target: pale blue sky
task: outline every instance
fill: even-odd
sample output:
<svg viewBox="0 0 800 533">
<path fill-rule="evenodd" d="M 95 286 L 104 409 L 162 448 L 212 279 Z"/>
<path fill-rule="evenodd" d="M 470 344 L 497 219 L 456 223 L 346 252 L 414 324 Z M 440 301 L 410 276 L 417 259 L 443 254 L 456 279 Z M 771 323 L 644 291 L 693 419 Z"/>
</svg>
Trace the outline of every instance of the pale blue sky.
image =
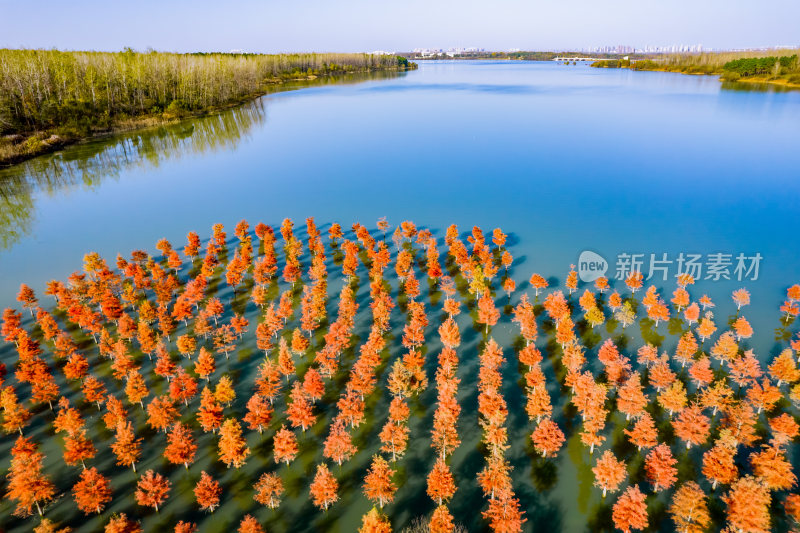
<svg viewBox="0 0 800 533">
<path fill-rule="evenodd" d="M 70 49 L 118 50 L 125 46 L 175 51 L 226 51 L 240 49 L 253 52 L 409 50 L 418 47 L 480 47 L 488 49 L 564 49 L 623 44 L 640 47 L 647 45 L 698 44 L 715 48 L 729 48 L 800 44 L 800 3 L 796 0 L 465 0 L 283 0 L 279 1 L 141 0 L 133 2 L 104 1 L 0 0 L 0 47 L 34 47 Z"/>
</svg>

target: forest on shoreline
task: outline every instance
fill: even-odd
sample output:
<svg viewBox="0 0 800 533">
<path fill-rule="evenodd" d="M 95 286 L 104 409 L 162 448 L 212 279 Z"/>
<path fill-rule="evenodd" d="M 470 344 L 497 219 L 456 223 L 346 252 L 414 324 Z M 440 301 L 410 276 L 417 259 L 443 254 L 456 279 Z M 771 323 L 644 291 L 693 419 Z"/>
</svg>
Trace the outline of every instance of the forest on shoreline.
<svg viewBox="0 0 800 533">
<path fill-rule="evenodd" d="M 595 62 L 590 66 L 598 68 L 630 68 L 631 70 L 676 72 L 687 74 L 714 75 L 720 76 L 721 81 L 732 82 L 736 81 L 777 85 L 800 88 L 800 63 L 798 57 L 799 50 L 795 49 L 775 50 L 771 56 L 762 51 L 722 52 L 691 54 L 670 54 L 648 59 L 635 60 L 636 58 L 604 60 Z"/>
<path fill-rule="evenodd" d="M 0 49 L 0 166 L 20 161 L 94 135 L 154 125 L 186 117 L 213 113 L 262 95 L 271 88 L 298 79 L 309 80 L 339 74 L 385 70 L 405 70 L 417 67 L 402 56 L 359 54 L 256 54 L 135 52 L 129 49 L 121 52 L 94 52 L 22 49 Z"/>
</svg>

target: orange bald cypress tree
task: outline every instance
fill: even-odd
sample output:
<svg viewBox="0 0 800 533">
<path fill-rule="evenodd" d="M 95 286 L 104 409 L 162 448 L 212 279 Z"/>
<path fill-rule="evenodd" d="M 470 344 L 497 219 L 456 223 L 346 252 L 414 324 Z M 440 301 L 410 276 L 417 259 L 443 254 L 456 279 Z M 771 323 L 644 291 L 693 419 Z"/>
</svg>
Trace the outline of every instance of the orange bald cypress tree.
<svg viewBox="0 0 800 533">
<path fill-rule="evenodd" d="M 377 508 L 374 507 L 362 517 L 362 524 L 358 531 L 361 533 L 392 533 L 392 528 L 388 518 L 380 513 Z"/>
<path fill-rule="evenodd" d="M 340 465 L 351 457 L 357 450 L 353 444 L 351 436 L 347 431 L 345 427 L 344 422 L 341 418 L 337 418 L 331 427 L 329 435 L 324 442 L 323 456 L 332 460 Z"/>
<path fill-rule="evenodd" d="M 549 454 L 554 454 L 558 452 L 563 445 L 565 438 L 563 433 L 555 422 L 549 418 L 542 420 L 534 431 L 531 436 L 537 451 L 545 457 Z"/>
<path fill-rule="evenodd" d="M 702 413 L 702 409 L 697 405 L 692 405 L 682 410 L 677 419 L 672 423 L 676 436 L 685 442 L 688 450 L 692 444 L 699 445 L 705 443 L 709 436 L 710 426 L 710 420 Z"/>
<path fill-rule="evenodd" d="M 369 470 L 364 480 L 364 492 L 367 498 L 377 503 L 381 508 L 386 504 L 391 502 L 397 489 L 391 478 L 394 472 L 389 466 L 387 462 L 380 455 L 375 455 Z"/>
<path fill-rule="evenodd" d="M 644 530 L 648 525 L 648 521 L 647 506 L 645 502 L 645 496 L 636 485 L 628 487 L 618 500 L 613 507 L 612 517 L 616 528 L 626 533 L 630 533 L 633 530 Z"/>
<path fill-rule="evenodd" d="M 500 311 L 496 308 L 493 300 L 488 290 L 485 290 L 478 302 L 478 323 L 485 324 L 486 328 L 484 333 L 488 334 L 490 327 L 496 324 L 500 316 Z"/>
<path fill-rule="evenodd" d="M 241 467 L 250 453 L 246 440 L 242 437 L 242 431 L 240 423 L 235 418 L 227 418 L 220 429 L 220 434 L 218 446 L 220 460 L 229 468 L 233 466 L 237 468 Z"/>
<path fill-rule="evenodd" d="M 135 464 L 139 457 L 141 452 L 141 443 L 142 439 L 135 436 L 132 424 L 128 421 L 117 425 L 115 442 L 111 446 L 112 450 L 117 458 L 117 465 L 130 465 L 136 472 Z"/>
<path fill-rule="evenodd" d="M 667 444 L 661 444 L 652 449 L 647 456 L 645 462 L 645 471 L 647 478 L 653 485 L 655 493 L 664 489 L 668 489 L 673 485 L 677 478 L 677 469 L 674 467 L 677 462 Z"/>
<path fill-rule="evenodd" d="M 190 428 L 184 424 L 176 423 L 168 435 L 167 438 L 168 443 L 163 452 L 164 457 L 172 464 L 184 464 L 186 469 L 188 469 L 188 465 L 194 461 L 197 447 Z"/>
<path fill-rule="evenodd" d="M 254 485 L 255 492 L 254 500 L 273 509 L 277 507 L 280 503 L 280 498 L 284 491 L 282 480 L 276 473 L 264 473 Z"/>
<path fill-rule="evenodd" d="M 316 474 L 310 486 L 310 493 L 314 505 L 321 509 L 327 510 L 330 505 L 338 500 L 338 483 L 325 464 L 319 464 L 317 468 Z"/>
<path fill-rule="evenodd" d="M 249 429 L 256 429 L 262 434 L 264 428 L 269 424 L 272 418 L 273 408 L 267 399 L 263 396 L 255 393 L 248 401 L 246 405 L 247 412 L 243 420 L 248 425 Z"/>
<path fill-rule="evenodd" d="M 283 461 L 288 465 L 296 456 L 298 452 L 298 447 L 296 437 L 284 424 L 276 433 L 273 439 L 273 456 L 276 463 Z"/>
<path fill-rule="evenodd" d="M 650 414 L 645 411 L 631 430 L 625 428 L 624 432 L 629 438 L 630 442 L 640 450 L 655 447 L 658 443 L 657 436 L 657 430 Z"/>
<path fill-rule="evenodd" d="M 41 516 L 42 513 L 41 505 L 53 499 L 56 493 L 56 487 L 42 471 L 44 456 L 37 450 L 37 446 L 28 438 L 19 436 L 11 450 L 11 464 L 7 474 L 6 499 L 17 501 L 14 514 L 23 517 L 30 515 L 34 505 Z"/>
<path fill-rule="evenodd" d="M 248 514 L 241 520 L 237 533 L 264 533 L 264 529 L 253 516 Z"/>
<path fill-rule="evenodd" d="M 222 489 L 219 482 L 215 480 L 206 472 L 202 471 L 201 476 L 194 489 L 195 498 L 201 509 L 213 512 L 215 508 L 219 506 Z"/>
<path fill-rule="evenodd" d="M 431 533 L 450 533 L 454 531 L 455 527 L 453 520 L 453 516 L 445 505 L 439 505 L 434 511 L 428 524 Z"/>
<path fill-rule="evenodd" d="M 707 530 L 710 520 L 705 494 L 698 484 L 692 481 L 688 481 L 677 490 L 673 496 L 671 505 L 669 511 L 677 530 L 683 533 L 702 533 Z"/>
<path fill-rule="evenodd" d="M 769 507 L 771 500 L 770 492 L 764 484 L 752 476 L 744 476 L 733 483 L 729 492 L 722 496 L 722 500 L 727 506 L 727 517 L 730 528 L 734 531 L 746 531 L 750 533 L 768 533 L 770 529 L 770 518 Z"/>
<path fill-rule="evenodd" d="M 151 469 L 144 473 L 137 484 L 137 489 L 135 493 L 135 499 L 139 505 L 153 507 L 158 513 L 158 508 L 168 497 L 171 485 L 169 480 Z"/>
<path fill-rule="evenodd" d="M 595 477 L 594 485 L 603 490 L 603 497 L 605 497 L 608 491 L 615 492 L 627 476 L 626 465 L 624 461 L 619 461 L 611 451 L 606 450 L 598 460 L 596 465 L 592 470 Z"/>
<path fill-rule="evenodd" d="M 437 460 L 427 479 L 427 494 L 440 506 L 451 498 L 455 492 L 456 488 L 453 476 L 444 460 L 440 456 Z"/>
<path fill-rule="evenodd" d="M 128 518 L 126 514 L 124 513 L 118 515 L 114 515 L 105 526 L 104 533 L 142 533 L 142 529 L 139 522 L 134 521 Z"/>
<path fill-rule="evenodd" d="M 73 495 L 78 508 L 86 514 L 95 513 L 100 513 L 108 502 L 112 499 L 110 480 L 98 472 L 96 468 L 92 468 L 83 470 L 79 480 L 73 487 Z"/>
<path fill-rule="evenodd" d="M 175 526 L 173 533 L 196 533 L 198 529 L 196 524 L 192 523 L 193 522 L 188 522 L 181 520 Z"/>
</svg>

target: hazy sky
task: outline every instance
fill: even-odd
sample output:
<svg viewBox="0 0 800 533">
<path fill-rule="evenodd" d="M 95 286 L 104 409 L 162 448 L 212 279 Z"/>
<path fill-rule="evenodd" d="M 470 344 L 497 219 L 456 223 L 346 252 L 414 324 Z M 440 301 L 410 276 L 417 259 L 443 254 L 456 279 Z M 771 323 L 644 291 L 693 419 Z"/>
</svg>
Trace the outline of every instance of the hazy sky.
<svg viewBox="0 0 800 533">
<path fill-rule="evenodd" d="M 127 45 L 140 50 L 151 48 L 173 51 L 227 51 L 234 49 L 256 52 L 305 51 L 406 51 L 419 47 L 441 48 L 474 46 L 489 49 L 564 49 L 623 44 L 640 47 L 647 45 L 697 44 L 717 48 L 753 47 L 800 44 L 800 3 L 796 0 L 409 0 L 242 0 L 138 0 L 134 2 L 71 0 L 0 0 L 0 47 L 33 47 L 71 49 L 120 50 Z"/>
</svg>

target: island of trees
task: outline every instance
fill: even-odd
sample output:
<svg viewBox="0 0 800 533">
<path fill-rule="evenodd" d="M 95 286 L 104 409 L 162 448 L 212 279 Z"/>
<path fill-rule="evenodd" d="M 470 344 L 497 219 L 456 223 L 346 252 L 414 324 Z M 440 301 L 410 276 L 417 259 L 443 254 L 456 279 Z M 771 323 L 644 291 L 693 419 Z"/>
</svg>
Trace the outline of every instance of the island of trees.
<svg viewBox="0 0 800 533">
<path fill-rule="evenodd" d="M 73 528 L 110 533 L 152 531 L 189 533 L 217 519 L 241 533 L 290 530 L 294 522 L 307 529 L 390 533 L 408 522 L 408 512 L 424 515 L 422 532 L 451 533 L 463 519 L 495 533 L 520 533 L 541 502 L 519 471 L 530 461 L 538 484 L 568 455 L 584 473 L 578 490 L 592 493 L 602 509 L 587 529 L 757 532 L 782 531 L 800 526 L 800 501 L 793 458 L 798 437 L 800 285 L 788 286 L 776 316 L 785 334 L 776 338 L 775 354 L 760 360 L 747 345 L 755 333 L 747 317 L 750 294 L 742 287 L 731 294 L 735 315 L 715 314 L 716 302 L 696 289 L 694 276 L 683 272 L 664 293 L 633 269 L 622 279 L 581 283 L 573 266 L 560 281 L 530 272 L 513 279 L 519 268 L 502 229 L 461 231 L 453 224 L 441 233 L 404 221 L 394 228 L 383 218 L 371 230 L 362 224 L 319 226 L 310 218 L 299 228 L 290 218 L 277 225 L 238 223 L 231 234 L 218 223 L 207 240 L 190 231 L 183 246 L 160 239 L 153 254 L 139 249 L 110 263 L 95 252 L 85 255 L 82 270 L 37 292 L 23 283 L 17 296 L 18 308 L 6 307 L 0 320 L 0 447 L 7 451 L 0 464 L 4 480 L 0 521 L 9 531 L 68 532 Z M 360 510 L 350 523 L 338 523 L 343 506 Z M 509 451 L 514 445 L 525 450 L 519 457 Z"/>
<path fill-rule="evenodd" d="M 184 54 L 155 52 L 140 53 L 129 49 L 122 52 L 86 52 L 24 49 L 20 50 L 2 49 L 0 53 L 0 164 L 9 163 L 51 150 L 66 143 L 101 133 L 170 121 L 184 116 L 211 113 L 256 97 L 289 80 L 380 70 L 403 70 L 417 67 L 404 57 L 366 54 L 282 54 L 278 55 L 205 53 Z"/>
<path fill-rule="evenodd" d="M 757 51 L 689 54 L 669 54 L 646 59 L 629 58 L 624 60 L 619 58 L 597 61 L 590 66 L 601 68 L 629 68 L 633 70 L 662 71 L 692 74 L 719 75 L 723 81 L 738 81 L 752 83 L 765 83 L 800 88 L 800 63 L 798 59 L 799 50 L 782 50 L 776 52 L 777 55 L 764 56 L 764 52 Z"/>
</svg>

